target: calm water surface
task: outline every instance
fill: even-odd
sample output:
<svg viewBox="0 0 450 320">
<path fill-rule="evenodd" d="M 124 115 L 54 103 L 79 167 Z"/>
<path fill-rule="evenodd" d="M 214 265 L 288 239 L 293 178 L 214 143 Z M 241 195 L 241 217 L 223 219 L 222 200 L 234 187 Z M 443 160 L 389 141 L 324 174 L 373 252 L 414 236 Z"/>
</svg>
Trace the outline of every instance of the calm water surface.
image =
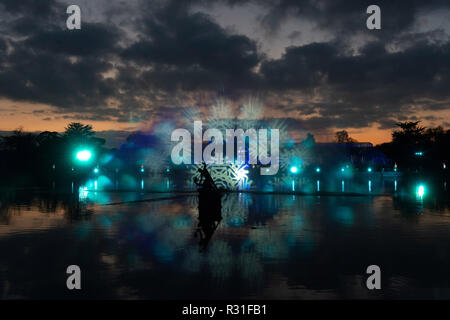
<svg viewBox="0 0 450 320">
<path fill-rule="evenodd" d="M 82 195 L 82 202 L 70 195 L 23 191 L 5 192 L 1 197 L 0 226 L 0 297 L 4 299 L 30 298 L 157 299 L 200 298 L 345 299 L 450 298 L 450 209 L 433 201 L 428 204 L 422 201 L 404 200 L 394 196 L 312 196 L 228 193 L 223 199 L 222 219 L 206 247 L 199 244 L 197 196 L 192 194 L 120 192 L 92 192 Z M 369 292 L 365 287 L 365 269 L 372 264 L 380 265 L 382 272 L 382 291 Z M 82 291 L 66 290 L 66 267 L 73 264 L 79 265 L 82 272 Z"/>
</svg>

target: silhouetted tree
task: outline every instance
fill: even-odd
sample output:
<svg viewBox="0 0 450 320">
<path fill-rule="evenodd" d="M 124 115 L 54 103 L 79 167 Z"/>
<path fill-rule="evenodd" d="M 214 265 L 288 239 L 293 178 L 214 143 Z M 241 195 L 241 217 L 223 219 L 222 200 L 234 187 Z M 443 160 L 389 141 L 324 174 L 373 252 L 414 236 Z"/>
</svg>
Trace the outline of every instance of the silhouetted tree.
<svg viewBox="0 0 450 320">
<path fill-rule="evenodd" d="M 443 167 L 443 163 L 448 162 L 449 158 L 450 140 L 450 130 L 445 131 L 442 127 L 430 128 L 426 128 L 420 125 L 420 121 L 397 122 L 398 129 L 393 130 L 392 135 L 392 142 L 381 144 L 378 148 L 400 166 L 401 170 L 410 169 L 418 170 L 419 169 L 438 170 Z"/>
<path fill-rule="evenodd" d="M 355 143 L 356 141 L 355 139 L 351 138 L 346 130 L 342 130 L 335 133 L 335 139 L 337 143 Z"/>
<path fill-rule="evenodd" d="M 426 128 L 419 126 L 420 121 L 413 122 L 399 122 L 395 124 L 401 129 L 394 130 L 392 134 L 392 142 L 395 144 L 399 144 L 411 146 L 417 146 L 423 142 L 423 134 Z"/>
<path fill-rule="evenodd" d="M 88 140 L 89 138 L 95 134 L 91 125 L 85 125 L 81 123 L 75 122 L 71 122 L 65 129 L 63 136 L 69 141 L 83 142 Z"/>
<path fill-rule="evenodd" d="M 430 128 L 426 129 L 425 134 L 424 132 L 426 140 L 433 143 L 438 143 L 442 142 L 445 137 L 445 132 L 443 128 L 444 127 L 439 126 L 435 128 Z"/>
<path fill-rule="evenodd" d="M 58 141 L 58 143 L 61 139 L 61 138 L 60 134 L 56 132 L 44 131 L 45 132 L 41 132 L 36 138 L 36 140 L 39 146 L 41 147 L 47 145 L 53 144 Z"/>
<path fill-rule="evenodd" d="M 307 133 L 307 137 L 302 142 L 302 143 L 305 147 L 310 148 L 314 147 L 315 143 L 315 139 L 313 134 L 309 133 Z"/>
<path fill-rule="evenodd" d="M 102 138 L 93 137 L 95 134 L 91 125 L 85 125 L 81 123 L 76 122 L 72 122 L 65 128 L 65 132 L 63 133 L 63 137 L 66 143 L 66 147 L 70 149 L 67 151 L 73 150 L 74 147 L 79 145 L 88 146 L 95 148 L 99 148 L 105 144 L 106 140 Z"/>
<path fill-rule="evenodd" d="M 67 136 L 78 136 L 76 137 L 83 136 L 91 136 L 95 134 L 91 125 L 83 125 L 82 123 L 72 122 L 65 129 L 64 135 Z"/>
<path fill-rule="evenodd" d="M 44 131 L 39 134 L 36 138 L 38 144 L 39 152 L 38 163 L 40 168 L 40 172 L 44 174 L 49 174 L 49 172 L 53 172 L 54 168 L 59 168 L 64 165 L 65 156 L 64 155 L 64 141 L 61 135 L 56 132 Z"/>
<path fill-rule="evenodd" d="M 105 139 L 94 137 L 95 133 L 90 125 L 75 122 L 69 124 L 63 134 L 55 132 L 45 131 L 38 134 L 22 132 L 22 129 L 15 130 L 12 135 L 1 138 L 1 144 L 0 144 L 2 155 L 0 158 L 1 175 L 9 177 L 3 181 L 14 181 L 18 183 L 31 183 L 59 179 L 66 179 L 70 178 L 71 169 L 74 165 L 75 158 L 74 153 L 81 147 L 87 147 L 93 151 L 94 160 L 91 165 L 96 165 L 105 150 L 102 146 L 106 143 Z M 85 170 L 90 170 L 86 166 Z"/>
<path fill-rule="evenodd" d="M 13 132 L 13 134 L 3 138 L 3 146 L 5 150 L 25 154 L 30 153 L 36 149 L 37 145 L 36 135 L 32 133 L 23 133 L 22 129 L 18 129 Z"/>
<path fill-rule="evenodd" d="M 36 137 L 36 134 L 30 133 L 24 133 L 21 128 L 14 131 L 12 135 L 4 137 L 2 145 L 3 149 L 2 160 L 2 170 L 4 175 L 14 175 L 15 172 L 19 172 L 23 177 L 28 172 L 32 171 L 36 162 L 38 145 Z M 18 182 L 19 178 L 17 175 L 16 179 Z"/>
</svg>

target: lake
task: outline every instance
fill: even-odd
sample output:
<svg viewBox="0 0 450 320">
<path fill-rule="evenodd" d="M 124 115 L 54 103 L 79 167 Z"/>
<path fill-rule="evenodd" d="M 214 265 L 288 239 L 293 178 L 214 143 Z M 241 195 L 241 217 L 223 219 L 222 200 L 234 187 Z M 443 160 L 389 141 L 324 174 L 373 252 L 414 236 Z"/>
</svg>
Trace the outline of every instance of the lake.
<svg viewBox="0 0 450 320">
<path fill-rule="evenodd" d="M 79 194 L 39 190 L 11 190 L 2 192 L 0 214 L 0 298 L 6 299 L 225 299 L 439 299 L 450 299 L 450 209 L 447 201 L 430 197 L 404 197 L 394 193 L 375 196 L 266 194 L 248 193 L 228 193 L 222 199 L 222 220 L 215 226 L 209 241 L 200 241 L 198 210 L 198 198 L 195 193 L 171 192 L 163 193 L 84 190 Z M 381 268 L 382 290 L 369 291 L 366 287 L 366 268 L 373 263 Z M 66 267 L 77 264 L 81 269 L 82 289 L 70 291 L 66 287 Z"/>
</svg>

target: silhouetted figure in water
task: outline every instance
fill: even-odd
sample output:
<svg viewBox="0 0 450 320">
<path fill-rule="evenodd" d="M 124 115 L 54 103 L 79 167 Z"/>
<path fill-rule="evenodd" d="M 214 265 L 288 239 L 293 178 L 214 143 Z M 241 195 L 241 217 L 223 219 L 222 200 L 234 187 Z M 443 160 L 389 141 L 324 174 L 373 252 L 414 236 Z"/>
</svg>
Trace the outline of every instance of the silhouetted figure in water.
<svg viewBox="0 0 450 320">
<path fill-rule="evenodd" d="M 204 162 L 203 167 L 199 168 L 200 175 L 200 179 L 194 179 L 194 181 L 199 187 L 199 205 L 198 203 L 199 215 L 198 217 L 199 221 L 195 236 L 199 235 L 200 239 L 199 243 L 201 251 L 205 249 L 213 234 L 222 220 L 221 211 L 221 200 L 222 194 L 215 184 L 214 181 L 208 171 Z"/>
<path fill-rule="evenodd" d="M 89 218 L 93 214 L 93 210 L 88 209 L 88 205 L 86 197 L 88 191 L 80 190 L 79 187 L 73 191 L 70 195 L 67 204 L 67 209 L 66 213 L 70 219 L 77 220 L 83 218 Z M 86 193 L 85 195 L 81 195 L 82 193 Z"/>
<path fill-rule="evenodd" d="M 197 229 L 194 236 L 199 236 L 199 243 L 200 251 L 204 251 L 206 248 L 212 236 L 219 225 L 222 219 L 221 213 L 219 207 L 219 210 L 215 212 L 202 212 L 199 208 L 199 220 Z"/>
<path fill-rule="evenodd" d="M 199 191 L 213 192 L 220 193 L 206 167 L 206 163 L 204 161 L 202 164 L 203 167 L 199 168 L 198 170 L 200 173 L 200 179 L 198 179 L 194 178 L 194 182 L 200 187 Z"/>
</svg>

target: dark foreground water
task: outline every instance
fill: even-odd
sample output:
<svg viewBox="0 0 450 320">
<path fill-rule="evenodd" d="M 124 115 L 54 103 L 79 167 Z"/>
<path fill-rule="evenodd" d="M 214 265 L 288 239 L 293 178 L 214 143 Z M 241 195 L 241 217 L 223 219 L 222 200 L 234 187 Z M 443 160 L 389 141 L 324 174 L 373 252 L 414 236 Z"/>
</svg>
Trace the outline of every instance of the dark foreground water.
<svg viewBox="0 0 450 320">
<path fill-rule="evenodd" d="M 42 192 L 16 191 L 2 193 L 0 219 L 0 297 L 4 299 L 29 298 L 150 299 L 237 298 L 302 299 L 369 298 L 393 299 L 402 298 L 450 298 L 450 211 L 447 205 L 431 200 L 427 202 L 393 196 L 313 196 L 246 194 L 227 194 L 223 200 L 222 220 L 207 245 L 199 244 L 199 234 L 195 235 L 198 224 L 197 196 L 190 194 L 159 194 L 124 192 L 92 192 L 81 194 L 82 202 L 70 195 L 58 195 Z M 366 267 L 372 264 L 380 265 L 382 274 L 382 290 L 376 292 L 365 289 Z M 73 264 L 81 267 L 83 289 L 70 291 L 66 287 L 66 267 Z"/>
</svg>

